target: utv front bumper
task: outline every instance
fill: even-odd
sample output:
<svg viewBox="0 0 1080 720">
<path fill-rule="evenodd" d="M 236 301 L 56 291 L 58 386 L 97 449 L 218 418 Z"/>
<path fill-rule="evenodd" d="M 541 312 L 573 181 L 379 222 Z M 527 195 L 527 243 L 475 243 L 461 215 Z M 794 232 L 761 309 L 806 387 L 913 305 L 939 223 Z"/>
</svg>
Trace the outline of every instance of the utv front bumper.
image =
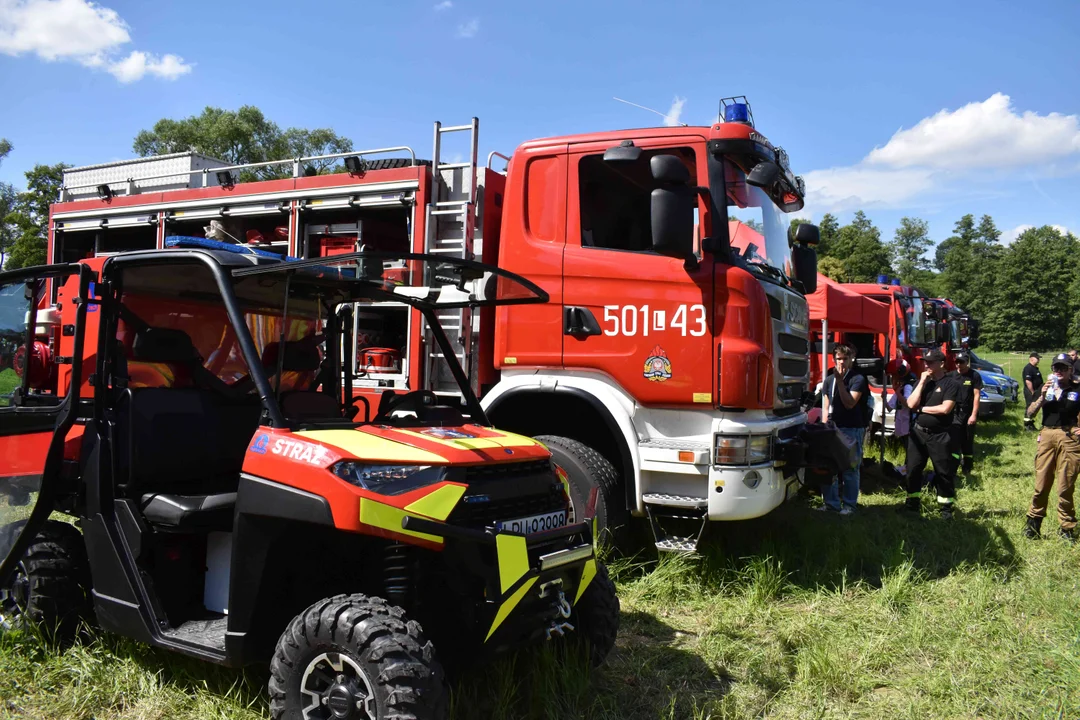
<svg viewBox="0 0 1080 720">
<path fill-rule="evenodd" d="M 456 555 L 463 571 L 484 578 L 483 598 L 475 609 L 476 624 L 487 650 L 498 651 L 573 631 L 573 609 L 597 573 L 594 524 L 588 521 L 544 532 L 522 535 L 490 529 L 479 530 L 408 516 L 402 519 L 402 529 L 444 537 L 447 543 L 445 554 Z"/>
</svg>

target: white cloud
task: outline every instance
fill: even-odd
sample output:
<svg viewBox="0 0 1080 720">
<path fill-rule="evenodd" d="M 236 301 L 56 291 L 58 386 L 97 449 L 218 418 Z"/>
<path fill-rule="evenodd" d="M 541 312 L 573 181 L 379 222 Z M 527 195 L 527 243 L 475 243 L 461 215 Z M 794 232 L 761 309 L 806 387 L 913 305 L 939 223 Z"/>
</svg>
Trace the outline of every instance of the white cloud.
<svg viewBox="0 0 1080 720">
<path fill-rule="evenodd" d="M 449 9 L 453 7 L 453 3 L 449 0 L 444 0 L 434 6 L 434 10 L 438 12 L 444 11 Z"/>
<path fill-rule="evenodd" d="M 1028 230 L 1032 229 L 1036 226 L 1029 224 L 1021 224 L 1010 230 L 1003 231 L 1000 240 L 1001 243 L 1008 245 L 1015 241 L 1019 236 Z M 1056 224 L 1050 226 L 1057 230 L 1063 235 L 1071 233 L 1076 235 L 1076 232 L 1065 226 Z"/>
<path fill-rule="evenodd" d="M 176 55 L 167 54 L 160 58 L 141 51 L 133 51 L 124 58 L 118 58 L 119 47 L 131 42 L 130 29 L 116 11 L 87 0 L 0 0 L 0 52 L 12 56 L 33 54 L 46 61 L 74 61 L 90 68 L 106 70 L 123 82 L 133 82 L 148 74 L 165 79 L 174 79 L 191 71 L 192 66 Z"/>
<path fill-rule="evenodd" d="M 871 207 L 890 207 L 901 206 L 926 190 L 933 179 L 931 171 L 923 169 L 886 170 L 867 167 L 863 164 L 853 166 L 833 168 L 808 172 L 804 177 L 807 187 L 808 207 L 840 211 Z"/>
<path fill-rule="evenodd" d="M 664 122 L 665 126 L 677 126 L 682 125 L 681 118 L 686 99 L 675 95 L 673 102 L 664 118 Z"/>
<path fill-rule="evenodd" d="M 1010 168 L 1038 164 L 1080 151 L 1080 116 L 1055 113 L 1042 115 L 1029 111 L 1017 114 L 1008 95 L 996 93 L 983 102 L 974 102 L 954 111 L 944 110 L 922 120 L 912 128 L 898 130 L 885 146 L 873 149 L 865 159 L 868 164 L 895 168 L 930 167 L 953 170 L 971 168 Z"/>
<path fill-rule="evenodd" d="M 954 180 L 958 186 L 971 185 L 989 178 L 1027 166 L 1046 166 L 1080 152 L 1080 116 L 1055 113 L 1042 115 L 1029 111 L 1017 113 L 1007 95 L 996 93 L 985 101 L 970 103 L 954 111 L 942 110 L 908 128 L 897 131 L 884 146 L 876 147 L 855 165 L 810 171 L 806 176 L 809 203 L 816 211 L 852 209 L 858 207 L 910 207 L 913 201 L 944 192 Z"/>
<path fill-rule="evenodd" d="M 457 36 L 460 38 L 472 38 L 476 36 L 479 30 L 480 23 L 478 18 L 473 18 L 467 22 L 459 25 L 457 31 Z"/>
<path fill-rule="evenodd" d="M 164 79 L 173 80 L 191 71 L 192 66 L 185 64 L 181 58 L 172 54 L 167 54 L 160 58 L 140 51 L 133 51 L 128 57 L 122 60 L 108 65 L 107 70 L 124 84 L 136 81 L 148 74 Z"/>
</svg>

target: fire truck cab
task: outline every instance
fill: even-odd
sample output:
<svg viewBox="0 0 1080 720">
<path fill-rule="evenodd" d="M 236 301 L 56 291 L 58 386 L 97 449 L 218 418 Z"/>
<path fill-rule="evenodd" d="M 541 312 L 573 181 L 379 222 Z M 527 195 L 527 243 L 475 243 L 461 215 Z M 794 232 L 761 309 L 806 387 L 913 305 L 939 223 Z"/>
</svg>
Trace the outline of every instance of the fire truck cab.
<svg viewBox="0 0 1080 720">
<path fill-rule="evenodd" d="M 435 125 L 432 158 L 424 162 L 408 147 L 384 148 L 251 166 L 232 166 L 191 153 L 67 171 L 61 201 L 51 209 L 49 263 L 170 246 L 183 237 L 209 238 L 303 260 L 359 251 L 427 253 L 494 265 L 527 278 L 551 297 L 547 305 L 441 309 L 436 314 L 494 425 L 542 439 L 569 475 L 572 502 L 581 507 L 597 489 L 597 523 L 614 530 L 634 516 L 649 517 L 661 550 L 692 550 L 709 520 L 735 520 L 765 515 L 794 492 L 803 448 L 798 438 L 809 377 L 809 323 L 805 295 L 816 287 L 816 226 L 789 227 L 789 214 L 803 208 L 805 185 L 790 170 L 787 154 L 757 130 L 746 98 L 721 100 L 722 121 L 710 127 L 649 128 L 526 141 L 509 157 L 492 152 L 485 167 L 477 163 L 479 120 L 458 126 Z M 427 389 L 450 402 L 462 396 L 427 322 L 405 303 L 381 301 L 354 305 L 351 392 L 376 404 L 383 393 Z M 451 134 L 468 142 L 464 161 L 446 161 Z M 342 162 L 338 172 L 314 174 L 312 162 Z M 254 176 L 270 167 L 277 173 L 269 180 Z M 753 236 L 740 237 L 736 226 L 753 228 Z M 507 161 L 503 173 L 492 167 L 498 157 Z"/>
</svg>

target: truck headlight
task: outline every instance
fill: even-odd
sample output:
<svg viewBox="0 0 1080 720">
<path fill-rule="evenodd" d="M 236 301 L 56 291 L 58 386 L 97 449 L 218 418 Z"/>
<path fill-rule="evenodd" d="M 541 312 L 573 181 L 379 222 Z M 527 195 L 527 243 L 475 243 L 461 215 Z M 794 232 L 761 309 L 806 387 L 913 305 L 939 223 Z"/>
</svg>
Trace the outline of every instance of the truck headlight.
<svg viewBox="0 0 1080 720">
<path fill-rule="evenodd" d="M 773 442 L 773 435 L 737 435 L 715 434 L 714 439 L 714 465 L 731 465 L 738 466 L 764 463 L 772 460 Z"/>
<path fill-rule="evenodd" d="M 420 487 L 436 483 L 446 478 L 448 469 L 444 466 L 372 464 L 355 461 L 341 461 L 331 467 L 330 471 L 344 481 L 364 489 L 392 495 L 399 494 Z"/>
</svg>

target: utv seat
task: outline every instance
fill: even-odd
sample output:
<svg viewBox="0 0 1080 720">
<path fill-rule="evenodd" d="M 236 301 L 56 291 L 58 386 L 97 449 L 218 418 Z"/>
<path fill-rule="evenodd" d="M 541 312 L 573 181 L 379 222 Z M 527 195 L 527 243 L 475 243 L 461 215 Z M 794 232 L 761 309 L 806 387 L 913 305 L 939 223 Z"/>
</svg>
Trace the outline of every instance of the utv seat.
<svg viewBox="0 0 1080 720">
<path fill-rule="evenodd" d="M 322 358 L 314 337 L 284 343 L 284 355 L 280 360 L 282 375 L 282 388 L 287 384 L 291 388 L 280 393 L 280 404 L 283 415 L 288 419 L 301 421 L 320 419 L 336 419 L 342 417 L 342 409 L 337 399 L 329 394 L 310 389 L 318 386 L 318 376 L 322 363 Z M 277 374 L 282 342 L 267 344 L 261 359 L 264 368 L 271 378 Z"/>
<path fill-rule="evenodd" d="M 123 390 L 116 407 L 116 457 L 121 494 L 137 500 L 146 520 L 155 528 L 168 531 L 190 531 L 229 530 L 232 526 L 237 487 L 246 451 L 259 424 L 260 406 L 257 396 L 234 398 L 215 390 L 201 387 L 173 388 L 154 387 Z M 189 336 L 181 331 L 151 328 L 137 336 L 133 348 L 133 360 L 188 367 L 201 362 Z M 191 373 L 197 383 L 199 372 Z"/>
</svg>

